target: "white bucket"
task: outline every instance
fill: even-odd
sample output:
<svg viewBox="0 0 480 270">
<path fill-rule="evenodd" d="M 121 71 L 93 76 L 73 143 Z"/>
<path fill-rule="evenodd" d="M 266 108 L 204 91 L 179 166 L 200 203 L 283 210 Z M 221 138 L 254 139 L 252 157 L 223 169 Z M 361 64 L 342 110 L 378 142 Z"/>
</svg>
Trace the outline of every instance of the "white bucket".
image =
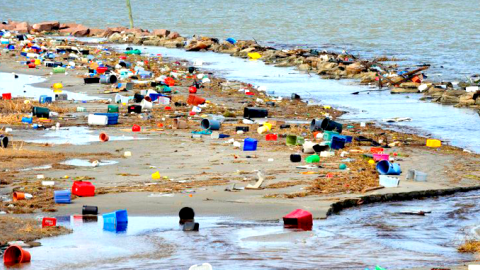
<svg viewBox="0 0 480 270">
<path fill-rule="evenodd" d="M 140 104 L 142 106 L 142 110 L 151 110 L 153 107 L 153 103 L 145 100 L 146 99 L 143 99 Z"/>
<path fill-rule="evenodd" d="M 108 123 L 108 117 L 105 115 L 99 115 L 89 114 L 88 119 L 88 125 L 97 125 L 106 126 Z"/>
<path fill-rule="evenodd" d="M 316 152 L 313 150 L 313 146 L 317 144 L 316 143 L 309 141 L 305 141 L 303 145 L 303 153 L 308 154 L 312 154 Z"/>
<path fill-rule="evenodd" d="M 399 178 L 390 176 L 388 175 L 380 175 L 379 178 L 379 185 L 382 186 L 387 187 L 385 188 L 392 187 L 398 187 L 400 181 Z"/>
<path fill-rule="evenodd" d="M 170 98 L 166 97 L 159 97 L 157 100 L 159 104 L 165 105 L 169 105 L 170 103 Z"/>
<path fill-rule="evenodd" d="M 468 86 L 470 87 L 466 87 L 466 92 L 475 92 L 479 90 L 480 90 L 480 87 L 478 86 Z"/>
</svg>

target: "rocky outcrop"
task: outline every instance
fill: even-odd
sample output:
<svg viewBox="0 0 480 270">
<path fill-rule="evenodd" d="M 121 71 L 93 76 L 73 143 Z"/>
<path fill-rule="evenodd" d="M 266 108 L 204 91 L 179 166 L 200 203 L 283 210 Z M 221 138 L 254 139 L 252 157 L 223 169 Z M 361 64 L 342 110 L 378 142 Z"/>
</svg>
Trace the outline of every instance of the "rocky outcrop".
<svg viewBox="0 0 480 270">
<path fill-rule="evenodd" d="M 60 23 L 57 21 L 52 21 L 48 22 L 43 22 L 35 24 L 31 27 L 35 30 L 39 32 L 59 30 L 60 28 Z"/>
</svg>

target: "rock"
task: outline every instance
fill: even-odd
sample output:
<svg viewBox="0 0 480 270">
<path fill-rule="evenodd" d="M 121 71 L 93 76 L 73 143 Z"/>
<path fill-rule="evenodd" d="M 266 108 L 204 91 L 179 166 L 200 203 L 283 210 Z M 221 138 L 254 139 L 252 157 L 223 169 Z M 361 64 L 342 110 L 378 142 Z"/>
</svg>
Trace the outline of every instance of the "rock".
<svg viewBox="0 0 480 270">
<path fill-rule="evenodd" d="M 400 86 L 402 88 L 417 89 L 420 85 L 420 83 L 408 82 L 403 82 L 405 83 L 401 83 Z"/>
<path fill-rule="evenodd" d="M 73 28 L 70 33 L 72 35 L 76 37 L 85 37 L 89 35 L 90 31 L 90 29 L 82 25 L 80 25 L 76 27 L 78 28 Z"/>
<path fill-rule="evenodd" d="M 21 22 L 16 25 L 14 31 L 18 31 L 20 33 L 30 33 L 32 29 L 32 28 L 28 22 Z"/>
<path fill-rule="evenodd" d="M 472 98 L 474 98 L 474 92 L 469 92 L 464 94 L 459 97 L 459 105 L 463 106 L 467 106 L 474 105 L 476 101 Z"/>
<path fill-rule="evenodd" d="M 81 24 L 73 23 L 61 23 L 59 26 L 60 31 L 61 29 L 74 28 L 78 27 Z"/>
<path fill-rule="evenodd" d="M 117 32 L 118 33 L 113 33 L 113 34 L 109 36 L 108 40 L 111 42 L 115 43 L 120 41 L 122 40 L 122 36 L 121 34 Z"/>
<path fill-rule="evenodd" d="M 90 31 L 90 35 L 95 36 L 102 37 L 104 34 L 105 30 L 96 28 L 91 28 Z"/>
<path fill-rule="evenodd" d="M 103 34 L 103 37 L 108 37 L 115 33 L 120 33 L 126 30 L 128 28 L 122 27 L 116 27 L 112 28 L 107 28 Z"/>
<path fill-rule="evenodd" d="M 358 74 L 365 70 L 365 68 L 360 62 L 356 62 L 352 64 L 346 66 L 346 73 L 347 75 L 351 75 Z"/>
<path fill-rule="evenodd" d="M 406 88 L 402 88 L 396 87 L 398 88 L 394 88 L 391 90 L 391 94 L 395 94 L 410 93 L 418 93 L 419 91 L 418 89 Z"/>
<path fill-rule="evenodd" d="M 208 48 L 212 45 L 212 42 L 210 41 L 202 41 L 196 42 L 198 41 L 192 41 L 184 48 L 188 51 L 197 51 L 204 50 Z"/>
<path fill-rule="evenodd" d="M 159 46 L 161 44 L 161 40 L 158 36 L 154 36 L 156 37 L 150 38 L 148 39 L 143 41 L 143 45 L 150 46 Z"/>
<path fill-rule="evenodd" d="M 60 23 L 57 21 L 49 21 L 51 22 L 46 22 L 38 23 L 33 25 L 32 28 L 39 32 L 46 31 L 58 30 L 60 27 Z"/>
<path fill-rule="evenodd" d="M 154 30 L 153 30 L 152 34 L 156 36 L 163 37 L 167 37 L 170 33 L 170 31 L 165 29 L 156 29 Z"/>
<path fill-rule="evenodd" d="M 298 66 L 298 69 L 301 71 L 307 71 L 311 69 L 310 65 L 306 64 L 302 64 Z"/>
<path fill-rule="evenodd" d="M 176 39 L 181 36 L 180 35 L 178 32 L 172 32 L 166 36 L 168 37 L 166 38 L 171 39 Z"/>
<path fill-rule="evenodd" d="M 138 28 L 131 28 L 133 29 L 128 29 L 123 32 L 128 33 L 138 34 L 144 36 L 142 35 L 148 34 L 148 31 Z"/>
<path fill-rule="evenodd" d="M 437 88 L 434 87 L 430 88 L 426 94 L 431 96 L 434 97 L 439 97 L 443 96 L 443 95 L 445 91 L 445 90 L 441 88 Z"/>
<path fill-rule="evenodd" d="M 168 48 L 182 48 L 184 45 L 183 39 L 177 39 L 173 40 L 169 40 L 165 41 L 164 46 Z"/>
</svg>

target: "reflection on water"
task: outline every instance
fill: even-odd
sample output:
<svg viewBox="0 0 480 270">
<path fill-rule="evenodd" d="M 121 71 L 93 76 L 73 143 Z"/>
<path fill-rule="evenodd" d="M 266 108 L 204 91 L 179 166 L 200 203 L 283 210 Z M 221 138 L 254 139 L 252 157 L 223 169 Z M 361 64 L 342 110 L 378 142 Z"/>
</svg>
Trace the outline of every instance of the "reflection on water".
<svg viewBox="0 0 480 270">
<path fill-rule="evenodd" d="M 214 269 L 360 269 L 380 265 L 390 270 L 422 266 L 447 266 L 473 260 L 471 255 L 458 253 L 455 248 L 467 234 L 472 234 L 475 227 L 480 225 L 480 218 L 477 214 L 480 209 L 480 192 L 476 191 L 442 198 L 371 205 L 345 211 L 326 220 L 315 221 L 313 231 L 300 231 L 284 229 L 281 222 L 249 222 L 217 217 L 203 217 L 197 220 L 200 224 L 200 232 L 183 232 L 179 226 L 177 217 L 130 217 L 126 232 L 115 233 L 103 230 L 103 220 L 86 220 L 79 216 L 60 218 L 59 224 L 73 227 L 73 234 L 43 239 L 41 247 L 31 249 L 33 261 L 26 269 L 187 269 L 191 265 L 207 262 L 213 265 Z M 432 212 L 423 216 L 401 214 L 401 212 L 415 212 L 419 211 Z"/>
<path fill-rule="evenodd" d="M 36 131 L 36 133 L 40 133 L 42 135 L 38 135 L 33 139 L 26 139 L 25 142 L 38 143 L 61 144 L 86 145 L 94 142 L 100 142 L 99 136 L 100 132 L 96 132 L 85 127 L 68 127 L 66 128 L 61 128 L 57 130 Z M 147 138 L 143 138 L 135 136 L 109 136 L 109 141 L 142 140 Z"/>
</svg>

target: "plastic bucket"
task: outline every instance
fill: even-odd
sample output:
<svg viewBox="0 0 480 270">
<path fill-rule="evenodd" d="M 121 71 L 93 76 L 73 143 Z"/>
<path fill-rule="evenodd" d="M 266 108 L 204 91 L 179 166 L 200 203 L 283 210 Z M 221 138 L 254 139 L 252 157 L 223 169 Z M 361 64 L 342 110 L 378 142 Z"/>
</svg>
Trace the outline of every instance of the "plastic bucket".
<svg viewBox="0 0 480 270">
<path fill-rule="evenodd" d="M 12 198 L 13 201 L 25 200 L 25 193 L 21 192 L 14 192 Z"/>
<path fill-rule="evenodd" d="M 11 93 L 3 93 L 2 95 L 2 99 L 5 100 L 11 100 L 12 96 Z"/>
<path fill-rule="evenodd" d="M 108 122 L 107 120 L 107 125 L 114 125 L 118 124 L 119 113 L 94 113 L 94 115 L 102 116 L 107 116 Z"/>
<path fill-rule="evenodd" d="M 300 154 L 291 154 L 290 157 L 290 161 L 295 163 L 300 162 L 301 162 L 302 159 Z"/>
<path fill-rule="evenodd" d="M 339 133 L 341 133 L 343 128 L 342 124 L 339 123 L 329 119 L 330 118 L 325 118 L 321 123 L 321 128 L 322 130 L 331 131 L 336 131 Z"/>
<path fill-rule="evenodd" d="M 89 114 L 88 119 L 88 125 L 95 125 L 106 126 L 108 123 L 108 117 L 104 115 L 99 115 Z"/>
<path fill-rule="evenodd" d="M 244 144 L 243 151 L 256 151 L 257 147 L 258 140 L 251 138 L 247 138 L 244 140 Z"/>
<path fill-rule="evenodd" d="M 86 77 L 88 78 L 84 78 L 84 83 L 87 84 L 95 84 L 100 83 L 100 78 L 90 77 Z"/>
<path fill-rule="evenodd" d="M 267 134 L 265 138 L 267 142 L 268 141 L 277 141 L 278 137 L 278 135 L 276 134 Z"/>
<path fill-rule="evenodd" d="M 65 68 L 63 67 L 57 67 L 53 68 L 53 73 L 65 73 Z"/>
<path fill-rule="evenodd" d="M 105 75 L 101 75 L 100 78 L 100 83 L 105 84 L 112 84 L 117 82 L 118 80 L 116 76 L 112 74 L 109 74 Z"/>
<path fill-rule="evenodd" d="M 221 125 L 220 121 L 211 119 L 203 119 L 201 122 L 201 127 L 204 129 L 215 130 L 219 130 Z"/>
<path fill-rule="evenodd" d="M 138 105 L 130 105 L 128 108 L 128 113 L 132 113 L 133 112 L 139 114 L 142 112 L 142 106 Z"/>
<path fill-rule="evenodd" d="M 97 215 L 98 213 L 98 207 L 96 206 L 90 206 L 84 205 L 82 208 L 82 215 Z"/>
<path fill-rule="evenodd" d="M 244 118 L 263 118 L 268 117 L 268 110 L 266 109 L 250 107 L 245 107 L 244 110 Z"/>
<path fill-rule="evenodd" d="M 9 138 L 3 135 L 0 135 L 0 147 L 3 148 L 7 148 L 8 146 Z"/>
<path fill-rule="evenodd" d="M 29 252 L 16 245 L 15 245 L 8 247 L 5 251 L 3 261 L 4 259 L 4 264 L 11 265 L 19 263 L 26 263 L 31 261 L 31 256 Z"/>
<path fill-rule="evenodd" d="M 40 118 L 49 118 L 50 110 L 50 109 L 42 107 L 33 107 L 32 112 L 33 115 Z"/>
<path fill-rule="evenodd" d="M 297 141 L 297 136 L 295 135 L 287 135 L 286 140 L 286 145 L 291 146 L 292 146 L 296 145 Z"/>
<path fill-rule="evenodd" d="M 389 154 L 373 154 L 373 157 L 374 161 L 389 160 Z"/>
<path fill-rule="evenodd" d="M 202 104 L 204 104 L 206 100 L 204 100 L 206 99 L 196 95 L 189 95 L 187 102 L 188 104 L 196 106 Z"/>
<path fill-rule="evenodd" d="M 335 131 L 324 131 L 323 136 L 323 140 L 326 141 L 331 141 L 333 137 L 333 136 L 338 135 L 339 135 L 339 133 Z"/>
<path fill-rule="evenodd" d="M 69 190 L 57 190 L 59 191 L 54 191 L 54 199 L 55 203 L 60 204 L 70 204 L 71 202 L 71 191 Z"/>
<path fill-rule="evenodd" d="M 105 133 L 100 133 L 99 137 L 100 141 L 105 142 L 107 142 L 109 140 L 109 136 Z"/>
<path fill-rule="evenodd" d="M 332 149 L 338 150 L 339 149 L 343 149 L 345 146 L 346 140 L 343 138 L 338 137 L 333 135 L 330 147 Z"/>
<path fill-rule="evenodd" d="M 108 105 L 108 107 L 107 112 L 110 113 L 117 113 L 119 112 L 119 108 L 118 105 Z"/>
<path fill-rule="evenodd" d="M 180 120 L 182 119 L 175 118 L 173 121 L 173 129 L 186 129 L 187 127 L 187 122 L 184 120 Z"/>
<path fill-rule="evenodd" d="M 390 162 L 386 160 L 382 160 L 377 163 L 376 168 L 380 175 L 400 175 L 402 171 L 401 170 L 400 165 L 395 163 L 390 163 Z"/>
<path fill-rule="evenodd" d="M 315 154 L 316 155 L 311 155 L 306 158 L 306 163 L 316 163 L 320 162 L 320 158 L 319 156 Z"/>
<path fill-rule="evenodd" d="M 316 145 L 316 143 L 310 141 L 306 141 L 303 145 L 302 151 L 306 154 L 310 154 L 315 153 L 314 149 L 313 148 L 314 145 Z"/>
</svg>

